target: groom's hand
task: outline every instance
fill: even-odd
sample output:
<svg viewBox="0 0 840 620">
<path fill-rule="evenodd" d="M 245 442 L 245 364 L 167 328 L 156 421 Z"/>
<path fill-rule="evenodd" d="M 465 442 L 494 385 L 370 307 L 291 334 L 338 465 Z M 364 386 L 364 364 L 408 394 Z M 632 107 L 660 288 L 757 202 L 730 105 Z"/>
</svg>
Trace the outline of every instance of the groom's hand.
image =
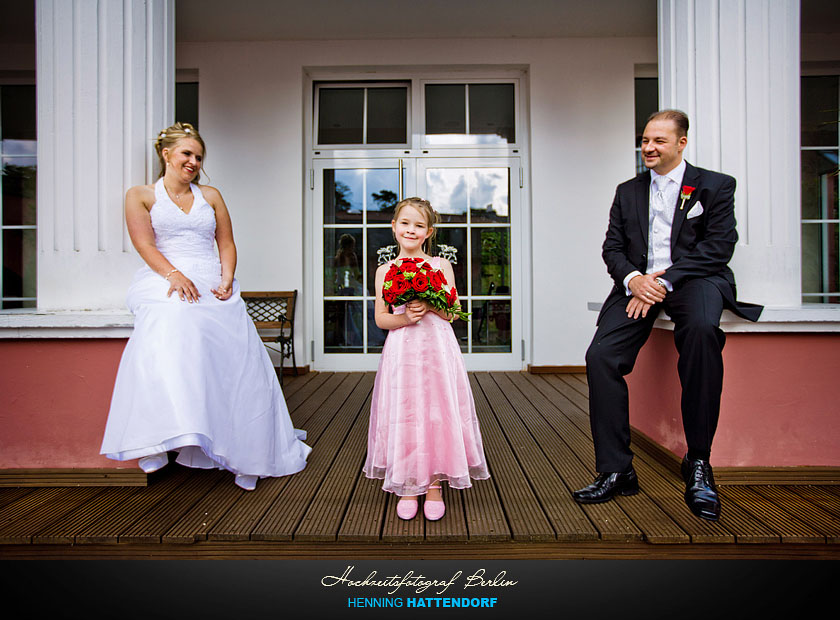
<svg viewBox="0 0 840 620">
<path fill-rule="evenodd" d="M 664 271 L 659 271 L 654 273 L 635 276 L 628 282 L 628 286 L 634 298 L 641 302 L 649 304 L 662 303 L 668 290 L 656 282 L 656 278 L 664 274 Z"/>
<path fill-rule="evenodd" d="M 649 304 L 633 296 L 630 299 L 626 307 L 627 314 L 629 318 L 636 319 L 640 316 L 645 317 L 653 304 Z"/>
</svg>

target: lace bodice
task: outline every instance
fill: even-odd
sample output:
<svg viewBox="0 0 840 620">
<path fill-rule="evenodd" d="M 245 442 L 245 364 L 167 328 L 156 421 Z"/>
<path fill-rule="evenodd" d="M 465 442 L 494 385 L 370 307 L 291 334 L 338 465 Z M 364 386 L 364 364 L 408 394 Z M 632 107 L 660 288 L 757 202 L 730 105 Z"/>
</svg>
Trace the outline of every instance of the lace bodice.
<svg viewBox="0 0 840 620">
<path fill-rule="evenodd" d="M 182 212 L 169 197 L 163 185 L 163 180 L 159 179 L 155 184 L 156 202 L 149 211 L 157 247 L 168 260 L 209 261 L 218 262 L 218 257 L 215 245 L 215 236 L 216 222 L 214 209 L 204 198 L 198 186 L 194 184 L 190 185 L 194 198 L 193 205 L 189 213 Z"/>
</svg>

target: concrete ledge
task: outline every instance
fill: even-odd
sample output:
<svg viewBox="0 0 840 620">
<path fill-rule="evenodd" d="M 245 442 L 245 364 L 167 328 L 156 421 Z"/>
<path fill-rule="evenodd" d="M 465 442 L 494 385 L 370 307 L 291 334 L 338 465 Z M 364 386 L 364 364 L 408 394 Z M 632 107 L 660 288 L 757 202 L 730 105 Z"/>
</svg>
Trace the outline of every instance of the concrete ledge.
<svg viewBox="0 0 840 620">
<path fill-rule="evenodd" d="M 795 307 L 769 307 L 765 308 L 758 322 L 754 323 L 743 319 L 728 310 L 724 310 L 721 319 L 721 329 L 727 333 L 801 333 L 840 332 L 840 304 L 805 304 Z M 664 311 L 661 311 L 653 327 L 673 331 L 673 323 Z M 600 302 L 589 302 L 587 306 L 588 310 L 598 312 L 604 304 Z"/>
<path fill-rule="evenodd" d="M 0 338 L 129 338 L 133 330 L 133 315 L 126 309 L 98 310 L 37 310 L 26 309 L 0 311 Z"/>
</svg>

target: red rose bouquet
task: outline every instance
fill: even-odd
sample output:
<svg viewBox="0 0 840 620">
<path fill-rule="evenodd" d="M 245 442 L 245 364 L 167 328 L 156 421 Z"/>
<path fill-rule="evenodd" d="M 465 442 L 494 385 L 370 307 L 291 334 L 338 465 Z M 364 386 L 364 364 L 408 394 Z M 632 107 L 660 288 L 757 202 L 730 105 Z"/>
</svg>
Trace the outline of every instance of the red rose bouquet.
<svg viewBox="0 0 840 620">
<path fill-rule="evenodd" d="M 454 286 L 447 289 L 447 282 L 442 272 L 432 268 L 428 262 L 421 258 L 404 258 L 394 262 L 386 274 L 383 289 L 383 298 L 385 302 L 393 306 L 401 305 L 416 299 L 425 301 L 432 307 L 465 320 L 469 319 L 470 313 L 462 311 Z"/>
</svg>

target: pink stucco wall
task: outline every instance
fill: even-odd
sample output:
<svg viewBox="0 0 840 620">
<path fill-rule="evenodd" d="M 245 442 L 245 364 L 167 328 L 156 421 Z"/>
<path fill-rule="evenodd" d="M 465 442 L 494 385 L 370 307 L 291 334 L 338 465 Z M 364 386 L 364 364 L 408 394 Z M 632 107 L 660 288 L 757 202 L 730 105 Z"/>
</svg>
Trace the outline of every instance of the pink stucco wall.
<svg viewBox="0 0 840 620">
<path fill-rule="evenodd" d="M 840 334 L 799 334 L 729 333 L 724 351 L 724 382 L 720 420 L 712 451 L 712 464 L 716 466 L 840 466 Z M 641 352 L 634 370 L 628 378 L 631 424 L 662 445 L 681 457 L 686 451 L 680 412 L 680 386 L 676 368 L 677 356 L 672 332 L 655 328 L 650 339 Z"/>
<path fill-rule="evenodd" d="M 21 468 L 99 468 L 136 467 L 136 460 L 120 463 L 98 455 L 119 360 L 126 343 L 126 339 L 21 339 L 17 340 L 0 340 L 0 469 Z"/>
</svg>

